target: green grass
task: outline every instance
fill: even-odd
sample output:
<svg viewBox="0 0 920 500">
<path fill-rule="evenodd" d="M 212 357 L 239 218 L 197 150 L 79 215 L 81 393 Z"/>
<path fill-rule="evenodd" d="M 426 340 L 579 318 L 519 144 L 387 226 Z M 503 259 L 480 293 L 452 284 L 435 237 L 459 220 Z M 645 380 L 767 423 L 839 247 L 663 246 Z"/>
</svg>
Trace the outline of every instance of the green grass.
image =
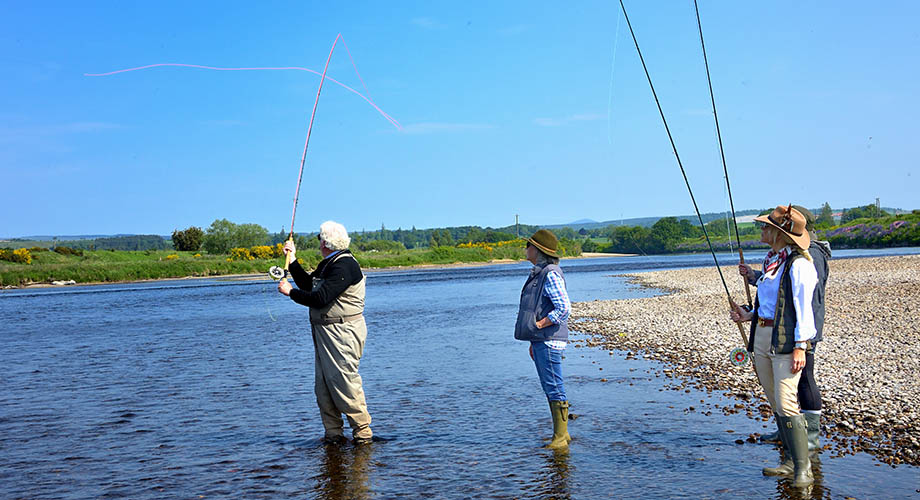
<svg viewBox="0 0 920 500">
<path fill-rule="evenodd" d="M 201 277 L 234 274 L 265 274 L 272 265 L 282 265 L 281 259 L 227 260 L 227 256 L 203 254 L 195 258 L 195 252 L 157 251 L 85 251 L 83 256 L 67 256 L 48 251 L 32 253 L 33 260 L 30 265 L 0 260 L 0 286 L 21 286 L 36 283 L 72 280 L 78 283 L 115 282 L 188 277 Z M 426 264 L 447 264 L 459 262 L 486 262 L 497 259 L 523 259 L 523 248 L 510 245 L 501 247 L 495 246 L 491 252 L 484 248 L 467 248 L 447 247 L 406 250 L 398 253 L 366 252 L 357 252 L 356 256 L 362 267 L 369 268 L 408 266 Z M 298 259 L 306 268 L 313 268 L 320 260 L 319 253 L 307 250 L 298 253 Z M 170 260 L 169 255 L 178 255 Z"/>
<path fill-rule="evenodd" d="M 45 283 L 57 280 L 73 280 L 79 283 L 104 282 L 114 282 L 194 276 L 208 276 L 228 274 L 266 273 L 270 266 L 279 264 L 275 260 L 227 261 L 224 255 L 195 257 L 193 252 L 155 251 L 85 251 L 83 256 L 65 256 L 52 252 L 32 253 L 33 261 L 30 265 L 0 261 L 0 286 L 19 286 L 31 283 Z M 172 254 L 178 255 L 177 259 L 167 259 Z"/>
</svg>

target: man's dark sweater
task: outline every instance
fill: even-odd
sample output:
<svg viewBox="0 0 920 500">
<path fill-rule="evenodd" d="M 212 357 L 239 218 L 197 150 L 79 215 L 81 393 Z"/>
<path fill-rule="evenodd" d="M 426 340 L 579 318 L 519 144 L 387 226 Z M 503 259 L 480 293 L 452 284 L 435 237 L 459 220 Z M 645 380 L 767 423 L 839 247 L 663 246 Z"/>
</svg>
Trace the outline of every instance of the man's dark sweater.
<svg viewBox="0 0 920 500">
<path fill-rule="evenodd" d="M 360 282 L 363 278 L 363 274 L 357 261 L 350 255 L 350 251 L 344 250 L 333 255 L 321 261 L 313 273 L 308 273 L 296 260 L 289 265 L 290 274 L 298 288 L 292 289 L 289 297 L 299 304 L 314 308 L 321 308 L 331 303 L 349 287 Z M 313 290 L 313 281 L 314 277 L 323 280 L 320 286 Z"/>
</svg>

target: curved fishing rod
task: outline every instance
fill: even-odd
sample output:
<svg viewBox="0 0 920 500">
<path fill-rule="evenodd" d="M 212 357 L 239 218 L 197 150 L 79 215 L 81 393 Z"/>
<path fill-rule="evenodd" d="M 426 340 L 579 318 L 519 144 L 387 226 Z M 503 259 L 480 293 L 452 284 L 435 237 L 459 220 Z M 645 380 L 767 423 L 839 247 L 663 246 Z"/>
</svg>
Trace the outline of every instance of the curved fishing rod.
<svg viewBox="0 0 920 500">
<path fill-rule="evenodd" d="M 331 49 L 328 55 L 321 77 L 317 93 L 312 110 L 300 165 L 293 203 L 292 216 L 288 241 L 293 241 L 294 231 L 294 225 L 297 207 L 299 200 L 299 192 L 301 185 L 307 151 L 317 108 L 321 92 L 331 58 L 336 45 L 342 34 L 337 34 Z M 270 276 L 274 278 L 284 280 L 287 276 L 290 262 L 286 254 L 283 270 L 274 265 L 269 271 Z"/>
<path fill-rule="evenodd" d="M 733 202 L 722 139 L 717 112 L 706 50 L 702 30 L 700 17 L 697 0 L 694 0 L 694 4 L 704 62 L 714 118 L 721 158 L 730 205 L 734 230 L 738 247 L 740 264 L 744 264 L 744 257 Z M 750 285 L 746 277 L 742 277 L 747 300 L 747 304 L 750 308 L 753 304 L 751 296 Z"/>
<path fill-rule="evenodd" d="M 631 25 L 623 0 L 619 0 L 619 2 L 628 26 L 643 68 L 669 139 L 674 154 L 684 179 L 696 213 L 713 258 L 730 306 L 734 309 L 737 305 L 732 298 L 717 258 L 709 236 L 704 224 L 684 168 L 681 161 L 672 135 L 668 125 L 650 75 L 638 44 L 637 38 Z M 746 346 L 748 341 L 743 327 L 740 323 L 736 323 Z"/>
<path fill-rule="evenodd" d="M 295 193 L 290 230 L 289 240 L 293 239 L 294 229 L 294 224 L 297 206 L 299 201 L 299 192 L 302 180 L 302 176 L 309 142 L 321 92 L 331 58 L 336 45 L 342 34 L 338 34 L 328 55 L 321 77 L 311 115 L 301 161 Z"/>
</svg>

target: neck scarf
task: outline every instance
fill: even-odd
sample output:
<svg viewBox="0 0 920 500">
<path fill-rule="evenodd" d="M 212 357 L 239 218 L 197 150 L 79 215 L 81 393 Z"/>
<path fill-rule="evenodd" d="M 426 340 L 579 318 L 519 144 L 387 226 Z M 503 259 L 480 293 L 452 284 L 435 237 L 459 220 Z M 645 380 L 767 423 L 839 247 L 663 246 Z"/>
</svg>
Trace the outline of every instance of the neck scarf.
<svg viewBox="0 0 920 500">
<path fill-rule="evenodd" d="M 765 276 L 771 279 L 775 278 L 777 272 L 788 256 L 788 246 L 778 252 L 771 250 L 767 254 L 763 264 L 763 272 Z"/>
</svg>

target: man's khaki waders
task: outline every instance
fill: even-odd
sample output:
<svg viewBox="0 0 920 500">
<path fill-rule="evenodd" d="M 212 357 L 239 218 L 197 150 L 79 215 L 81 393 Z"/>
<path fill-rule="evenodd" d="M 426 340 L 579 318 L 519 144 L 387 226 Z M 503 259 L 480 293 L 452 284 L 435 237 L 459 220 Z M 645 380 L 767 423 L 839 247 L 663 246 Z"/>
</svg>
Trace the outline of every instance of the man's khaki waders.
<svg viewBox="0 0 920 500">
<path fill-rule="evenodd" d="M 315 393 L 325 430 L 325 438 L 332 438 L 344 435 L 341 415 L 345 414 L 352 429 L 353 437 L 357 439 L 369 439 L 373 436 L 370 428 L 371 418 L 367 409 L 361 379 L 358 370 L 367 334 L 366 324 L 363 315 L 366 277 L 359 282 L 349 287 L 331 303 L 323 308 L 310 308 L 310 317 L 315 355 Z M 320 286 L 322 280 L 315 279 L 314 290 Z M 332 261 L 345 256 L 341 254 Z"/>
</svg>

